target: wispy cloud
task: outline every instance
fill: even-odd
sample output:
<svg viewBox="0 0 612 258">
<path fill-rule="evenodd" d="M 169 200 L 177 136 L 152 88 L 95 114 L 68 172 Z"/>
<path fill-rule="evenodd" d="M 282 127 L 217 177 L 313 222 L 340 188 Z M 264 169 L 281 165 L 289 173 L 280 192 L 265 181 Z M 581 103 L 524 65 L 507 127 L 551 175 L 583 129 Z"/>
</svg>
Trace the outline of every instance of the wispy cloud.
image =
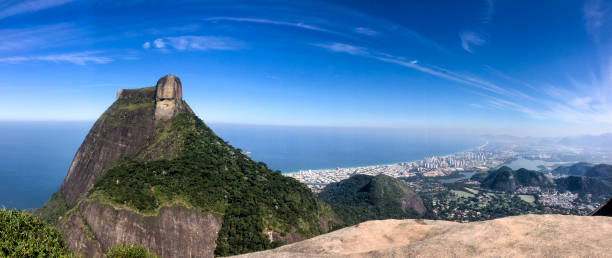
<svg viewBox="0 0 612 258">
<path fill-rule="evenodd" d="M 227 37 L 205 36 L 180 36 L 178 37 L 168 37 L 155 39 L 153 42 L 153 46 L 157 49 L 163 50 L 167 50 L 167 48 L 172 48 L 181 51 L 196 51 L 219 50 L 235 50 L 244 47 L 244 43 L 240 41 Z"/>
<path fill-rule="evenodd" d="M 19 50 L 30 50 L 34 49 L 38 50 L 68 43 L 83 36 L 80 30 L 76 29 L 72 24 L 64 23 L 56 24 L 27 28 L 13 29 L 0 29 L 0 52 L 13 52 Z"/>
<path fill-rule="evenodd" d="M 353 55 L 369 55 L 369 54 L 366 48 L 340 43 L 333 43 L 325 44 L 321 43 L 319 44 L 313 44 L 313 45 L 330 50 L 330 51 L 346 53 Z"/>
<path fill-rule="evenodd" d="M 370 28 L 362 27 L 358 27 L 354 29 L 355 32 L 361 34 L 369 36 L 374 36 L 378 34 L 378 32 L 377 31 Z"/>
<path fill-rule="evenodd" d="M 528 99 L 532 98 L 530 96 L 518 91 L 504 88 L 486 80 L 472 76 L 448 70 L 437 66 L 424 64 L 421 63 L 417 60 L 412 60 L 408 61 L 403 58 L 380 52 L 370 50 L 364 47 L 341 43 L 316 44 L 312 45 L 323 48 L 331 51 L 344 53 L 361 56 L 406 67 L 444 79 L 453 81 L 476 88 L 505 97 L 518 97 Z"/>
<path fill-rule="evenodd" d="M 97 64 L 105 64 L 113 61 L 113 59 L 108 57 L 97 55 L 100 52 L 89 51 L 85 52 L 69 53 L 48 55 L 32 56 L 20 56 L 4 57 L 0 58 L 0 63 L 19 63 L 33 61 L 44 61 L 58 63 L 70 63 L 78 65 Z"/>
<path fill-rule="evenodd" d="M 27 13 L 35 12 L 41 10 L 63 5 L 70 2 L 75 0 L 16 0 L 8 1 L 2 1 L 0 4 L 0 19 L 3 19 L 12 16 Z"/>
<path fill-rule="evenodd" d="M 601 0 L 587 0 L 583 8 L 583 16 L 585 20 L 586 31 L 595 37 L 597 37 L 597 32 L 602 25 L 603 24 L 604 12 L 602 8 L 602 4 L 603 4 Z"/>
<path fill-rule="evenodd" d="M 231 17 L 211 17 L 204 20 L 211 21 L 224 21 L 245 22 L 254 23 L 267 24 L 294 27 L 309 30 L 325 32 L 334 32 L 324 28 L 299 22 L 292 22 L 276 20 L 260 18 L 253 18 Z"/>
<path fill-rule="evenodd" d="M 463 49 L 472 54 L 472 50 L 471 46 L 474 45 L 480 46 L 486 43 L 486 40 L 479 34 L 475 32 L 471 31 L 465 31 L 460 33 L 461 45 Z"/>
<path fill-rule="evenodd" d="M 487 24 L 491 22 L 494 14 L 495 13 L 494 2 L 493 0 L 484 0 L 485 4 L 483 14 L 481 20 L 483 23 Z"/>
</svg>

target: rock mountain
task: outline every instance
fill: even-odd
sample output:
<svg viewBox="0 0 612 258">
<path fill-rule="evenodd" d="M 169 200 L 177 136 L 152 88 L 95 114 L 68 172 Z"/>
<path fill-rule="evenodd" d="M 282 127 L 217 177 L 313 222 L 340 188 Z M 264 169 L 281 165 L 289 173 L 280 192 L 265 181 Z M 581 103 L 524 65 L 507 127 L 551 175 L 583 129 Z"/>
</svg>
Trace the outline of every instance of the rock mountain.
<svg viewBox="0 0 612 258">
<path fill-rule="evenodd" d="M 178 77 L 170 74 L 160 79 L 154 87 L 119 90 L 115 101 L 94 124 L 75 155 L 62 186 L 35 214 L 65 232 L 67 242 L 73 251 L 87 257 L 101 257 L 111 247 L 124 243 L 141 245 L 162 257 L 211 257 L 215 255 L 230 255 L 262 250 L 297 241 L 323 233 L 341 221 L 328 205 L 314 196 L 306 186 L 293 179 L 271 170 L 263 163 L 255 162 L 219 137 L 196 116 L 183 99 L 181 82 Z"/>
</svg>

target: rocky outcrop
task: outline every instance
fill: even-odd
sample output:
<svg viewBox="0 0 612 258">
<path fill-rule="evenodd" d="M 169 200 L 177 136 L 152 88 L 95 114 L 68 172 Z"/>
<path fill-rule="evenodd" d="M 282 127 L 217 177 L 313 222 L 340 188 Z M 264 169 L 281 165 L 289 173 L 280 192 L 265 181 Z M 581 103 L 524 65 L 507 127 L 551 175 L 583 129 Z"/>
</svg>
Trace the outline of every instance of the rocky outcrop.
<svg viewBox="0 0 612 258">
<path fill-rule="evenodd" d="M 609 257 L 612 240 L 609 236 L 612 231 L 612 218 L 606 217 L 568 216 L 560 215 L 525 215 L 480 222 L 460 223 L 444 221 L 418 220 L 394 220 L 368 221 L 355 226 L 336 231 L 272 250 L 238 256 L 251 258 L 262 257 Z"/>
<path fill-rule="evenodd" d="M 136 154 L 153 141 L 157 129 L 163 125 L 159 122 L 168 119 L 183 111 L 192 112 L 182 100 L 182 86 L 179 79 L 175 76 L 170 74 L 160 79 L 155 87 L 136 89 L 123 89 L 118 91 L 116 101 L 109 108 L 96 122 L 88 134 L 75 155 L 61 189 L 68 204 L 72 205 L 76 204 L 77 200 L 83 197 L 107 168 L 115 161 L 121 157 L 128 157 Z M 171 158 L 173 154 L 162 151 L 157 151 L 156 156 L 167 158 Z M 148 155 L 148 159 L 156 159 Z"/>
<path fill-rule="evenodd" d="M 183 110 L 182 91 L 182 85 L 178 77 L 170 74 L 160 79 L 157 83 L 155 100 L 156 98 L 155 115 L 155 119 L 161 121 L 170 119 Z"/>
<path fill-rule="evenodd" d="M 129 243 L 143 246 L 162 257 L 213 257 L 218 233 L 221 227 L 221 219 L 211 214 L 203 215 L 198 209 L 190 208 L 179 205 L 162 207 L 156 215 L 143 215 L 128 210 L 118 209 L 112 206 L 95 201 L 87 201 L 80 204 L 76 212 L 60 222 L 58 227 L 67 234 L 66 240 L 71 249 L 87 257 L 100 257 L 113 246 L 124 243 Z"/>
</svg>

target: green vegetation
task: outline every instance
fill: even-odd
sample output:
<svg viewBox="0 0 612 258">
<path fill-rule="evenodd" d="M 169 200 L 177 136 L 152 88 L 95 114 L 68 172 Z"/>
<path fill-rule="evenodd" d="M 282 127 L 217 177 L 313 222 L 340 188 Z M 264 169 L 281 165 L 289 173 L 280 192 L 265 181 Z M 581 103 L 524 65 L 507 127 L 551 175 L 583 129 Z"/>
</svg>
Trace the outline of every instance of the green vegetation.
<svg viewBox="0 0 612 258">
<path fill-rule="evenodd" d="M 41 218 L 44 222 L 49 224 L 54 225 L 72 208 L 68 205 L 63 196 L 62 190 L 60 189 L 52 195 L 48 201 L 40 208 L 35 211 L 34 213 Z"/>
<path fill-rule="evenodd" d="M 155 105 L 155 100 L 154 96 L 155 87 L 132 90 L 124 90 L 123 94 L 129 95 L 129 98 L 121 98 L 115 101 L 102 115 L 100 121 L 104 121 L 105 124 L 112 128 L 134 126 L 137 125 L 129 122 L 137 122 L 141 119 L 134 119 L 134 117 L 141 117 L 143 116 L 142 112 L 152 111 Z"/>
<path fill-rule="evenodd" d="M 529 170 L 521 168 L 515 171 L 508 167 L 504 166 L 494 171 L 489 172 L 485 178 L 478 176 L 476 178 L 481 179 L 481 187 L 489 188 L 490 189 L 508 192 L 512 192 L 519 188 L 524 186 L 545 187 L 549 187 L 554 186 L 553 181 L 545 176 L 543 173 Z"/>
<path fill-rule="evenodd" d="M 475 195 L 471 193 L 466 191 L 456 190 L 451 190 L 452 193 L 459 197 L 470 198 L 470 197 L 474 197 Z"/>
<path fill-rule="evenodd" d="M 43 222 L 39 218 L 20 211 L 2 209 L 0 212 L 0 257 L 74 257 L 63 240 L 63 236 L 59 231 Z"/>
<path fill-rule="evenodd" d="M 355 175 L 340 182 L 328 185 L 318 196 L 332 205 L 333 210 L 339 215 L 346 224 L 350 225 L 373 219 L 386 219 L 421 218 L 420 212 L 424 212 L 424 207 L 420 199 L 406 184 L 399 180 L 385 175 L 372 176 L 364 175 Z M 404 206 L 404 202 L 410 204 Z"/>
<path fill-rule="evenodd" d="M 531 194 L 522 196 L 518 195 L 503 193 L 495 193 L 480 191 L 476 194 L 469 193 L 462 190 L 449 190 L 451 191 L 423 193 L 421 196 L 428 210 L 425 218 L 432 219 L 437 219 L 457 221 L 477 221 L 533 213 L 546 213 L 541 207 L 533 204 L 534 198 Z"/>
<path fill-rule="evenodd" d="M 274 247 L 279 244 L 270 241 L 263 231 L 274 231 L 283 234 L 297 234 L 308 237 L 323 233 L 318 223 L 323 219 L 330 219 L 335 216 L 325 205 L 318 201 L 308 188 L 296 180 L 282 175 L 277 171 L 271 171 L 264 163 L 252 161 L 238 149 L 234 148 L 220 138 L 198 118 L 193 114 L 185 112 L 166 122 L 156 137 L 167 137 L 172 140 L 178 153 L 176 158 L 147 161 L 146 157 L 160 147 L 144 148 L 142 152 L 134 157 L 120 160 L 102 176 L 90 191 L 89 198 L 100 198 L 115 205 L 132 208 L 141 213 L 153 214 L 161 207 L 177 201 L 183 201 L 206 212 L 210 212 L 223 217 L 223 226 L 219 233 L 215 254 L 224 256 L 262 250 Z M 152 144 L 160 144 L 155 139 Z"/>
<path fill-rule="evenodd" d="M 535 197 L 532 195 L 518 195 L 521 199 L 522 200 L 528 203 L 533 204 L 535 203 Z"/>
<path fill-rule="evenodd" d="M 109 249 L 105 256 L 108 258 L 157 258 L 157 256 L 145 248 L 144 247 L 130 244 L 120 244 L 122 245 L 115 246 Z"/>
<path fill-rule="evenodd" d="M 588 177 L 582 176 L 569 176 L 567 177 L 555 179 L 555 181 L 557 188 L 560 192 L 570 191 L 576 193 L 583 194 L 604 195 L 608 198 L 611 192 L 612 194 L 612 184 L 610 181 L 597 178 Z"/>
</svg>

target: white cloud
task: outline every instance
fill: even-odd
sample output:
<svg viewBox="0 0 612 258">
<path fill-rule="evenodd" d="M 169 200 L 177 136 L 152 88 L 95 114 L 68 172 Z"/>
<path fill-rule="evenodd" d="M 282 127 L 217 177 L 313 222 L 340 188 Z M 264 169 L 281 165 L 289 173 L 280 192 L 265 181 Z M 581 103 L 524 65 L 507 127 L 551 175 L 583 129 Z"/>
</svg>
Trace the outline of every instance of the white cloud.
<svg viewBox="0 0 612 258">
<path fill-rule="evenodd" d="M 151 43 L 150 42 L 146 42 L 141 46 L 145 49 L 149 49 L 151 47 Z"/>
<path fill-rule="evenodd" d="M 530 99 L 531 97 L 521 92 L 507 89 L 485 80 L 475 77 L 451 71 L 437 66 L 422 64 L 417 60 L 406 61 L 403 57 L 397 57 L 389 54 L 368 50 L 367 48 L 341 43 L 332 43 L 330 44 L 312 44 L 315 46 L 323 48 L 331 51 L 344 53 L 366 57 L 385 62 L 400 65 L 406 67 L 441 78 L 457 82 L 466 85 L 475 87 L 484 90 L 488 92 L 507 97 L 518 97 Z"/>
<path fill-rule="evenodd" d="M 233 50 L 241 48 L 244 44 L 240 41 L 235 40 L 231 38 L 224 37 L 208 36 L 180 36 L 178 37 L 173 37 L 159 38 L 154 40 L 153 44 L 156 48 L 161 49 L 166 49 L 166 47 L 170 47 L 180 51 L 195 51 L 218 50 Z"/>
<path fill-rule="evenodd" d="M 27 13 L 34 12 L 45 9 L 62 5 L 73 1 L 75 0 L 17 0 L 12 1 L 3 1 L 0 5 L 0 19 L 3 19 L 12 16 Z"/>
<path fill-rule="evenodd" d="M 165 48 L 165 43 L 163 39 L 159 38 L 153 41 L 153 46 L 154 44 L 155 48 Z"/>
<path fill-rule="evenodd" d="M 471 45 L 475 45 L 479 46 L 484 44 L 487 42 L 486 41 L 482 36 L 477 33 L 470 31 L 465 31 L 461 33 L 460 34 L 461 44 L 462 48 L 468 52 L 472 53 Z"/>
<path fill-rule="evenodd" d="M 372 29 L 364 27 L 358 27 L 354 29 L 354 31 L 360 34 L 362 34 L 370 36 L 374 36 L 378 34 L 378 32 Z"/>
<path fill-rule="evenodd" d="M 330 51 L 347 53 L 353 55 L 367 55 L 369 54 L 366 48 L 340 43 L 333 43 L 329 44 L 313 44 L 316 46 L 324 48 L 330 50 Z"/>
<path fill-rule="evenodd" d="M 49 55 L 31 56 L 20 56 L 6 57 L 0 58 L 0 63 L 19 63 L 31 61 L 45 61 L 59 63 L 65 62 L 74 64 L 79 65 L 84 65 L 92 63 L 95 64 L 105 64 L 113 61 L 113 59 L 106 57 L 95 55 L 97 52 L 89 51 L 87 52 L 69 53 Z"/>
<path fill-rule="evenodd" d="M 30 50 L 34 49 L 38 50 L 55 46 L 68 44 L 72 42 L 86 38 L 81 31 L 77 29 L 71 24 L 63 23 L 20 29 L 0 29 L 0 53 L 5 51 L 14 54 L 15 51 L 20 50 Z"/>
<path fill-rule="evenodd" d="M 296 27 L 309 30 L 325 32 L 336 33 L 330 30 L 315 26 L 299 22 L 291 22 L 275 20 L 259 18 L 252 18 L 230 17 L 212 17 L 204 20 L 212 21 L 216 21 L 221 20 L 226 21 L 245 22 L 256 23 L 267 24 Z"/>
</svg>

